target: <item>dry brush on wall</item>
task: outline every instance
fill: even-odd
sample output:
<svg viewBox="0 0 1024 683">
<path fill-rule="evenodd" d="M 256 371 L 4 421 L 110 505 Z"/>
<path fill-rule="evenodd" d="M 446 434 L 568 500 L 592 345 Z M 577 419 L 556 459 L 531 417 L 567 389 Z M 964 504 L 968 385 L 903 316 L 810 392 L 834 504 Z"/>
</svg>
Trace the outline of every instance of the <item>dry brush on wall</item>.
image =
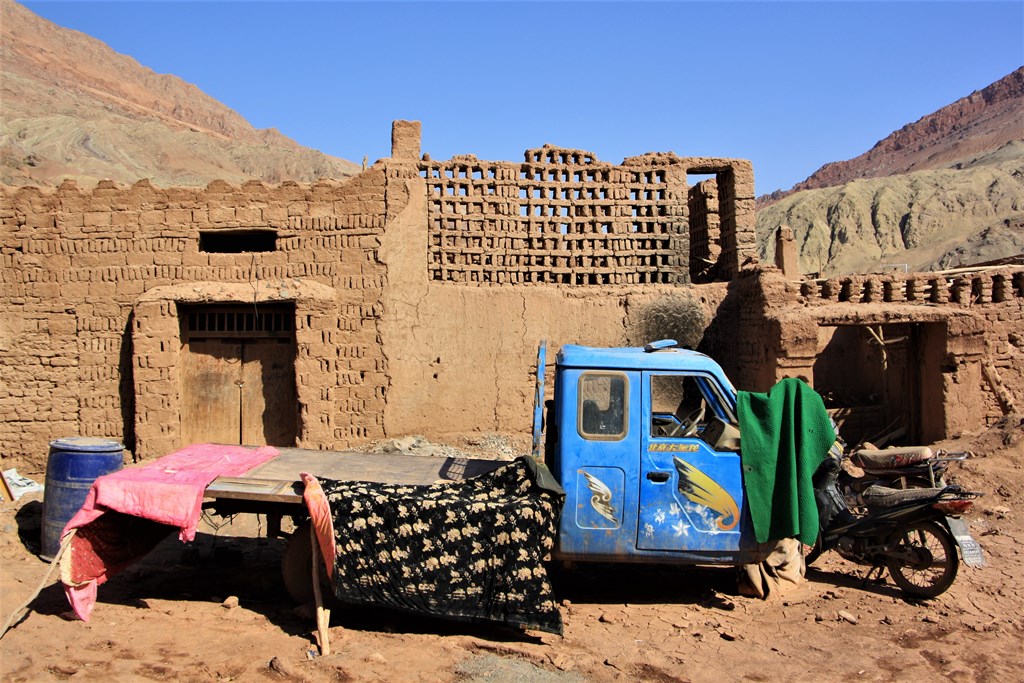
<svg viewBox="0 0 1024 683">
<path fill-rule="evenodd" d="M 642 345 L 650 341 L 665 339 L 675 339 L 684 348 L 697 349 L 704 335 L 708 322 L 702 305 L 693 295 L 691 291 L 685 292 L 670 292 L 635 307 L 636 311 L 630 310 L 630 316 L 633 321 L 635 344 Z"/>
</svg>

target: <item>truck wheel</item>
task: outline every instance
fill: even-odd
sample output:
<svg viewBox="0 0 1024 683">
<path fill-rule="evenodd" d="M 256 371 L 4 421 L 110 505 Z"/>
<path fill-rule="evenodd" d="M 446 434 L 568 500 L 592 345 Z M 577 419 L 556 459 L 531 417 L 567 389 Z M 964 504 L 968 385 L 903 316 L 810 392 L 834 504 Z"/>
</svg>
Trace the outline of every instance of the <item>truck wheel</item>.
<svg viewBox="0 0 1024 683">
<path fill-rule="evenodd" d="M 303 604 L 313 603 L 315 600 L 312 582 L 312 550 L 310 538 L 310 527 L 307 522 L 295 528 L 286 546 L 281 562 L 282 578 L 288 594 L 296 603 Z M 325 571 L 320 571 L 320 578 L 322 598 L 327 605 L 334 600 L 333 591 Z"/>
</svg>

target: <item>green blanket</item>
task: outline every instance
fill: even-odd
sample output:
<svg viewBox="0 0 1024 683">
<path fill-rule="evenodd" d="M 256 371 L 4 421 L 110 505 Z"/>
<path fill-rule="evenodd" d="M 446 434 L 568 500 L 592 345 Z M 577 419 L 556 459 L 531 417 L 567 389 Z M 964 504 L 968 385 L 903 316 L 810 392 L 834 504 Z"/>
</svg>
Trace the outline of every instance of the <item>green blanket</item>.
<svg viewBox="0 0 1024 683">
<path fill-rule="evenodd" d="M 820 396 L 800 379 L 788 378 L 780 381 L 767 393 L 739 392 L 737 397 L 745 494 L 758 543 L 793 537 L 808 545 L 814 544 L 819 531 L 812 476 L 827 454 L 836 437 L 831 421 Z"/>
</svg>

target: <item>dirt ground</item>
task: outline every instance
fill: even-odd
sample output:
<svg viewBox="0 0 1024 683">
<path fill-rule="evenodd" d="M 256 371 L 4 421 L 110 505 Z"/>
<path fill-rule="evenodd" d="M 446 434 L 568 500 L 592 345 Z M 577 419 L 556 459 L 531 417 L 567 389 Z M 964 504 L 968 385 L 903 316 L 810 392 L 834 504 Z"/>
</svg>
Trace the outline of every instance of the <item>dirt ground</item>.
<svg viewBox="0 0 1024 683">
<path fill-rule="evenodd" d="M 1024 416 L 1011 416 L 985 433 L 938 445 L 969 448 L 978 454 L 953 473 L 957 482 L 987 493 L 970 516 L 971 529 L 986 551 L 987 568 L 963 568 L 950 591 L 932 601 L 905 600 L 889 579 L 862 585 L 864 570 L 829 552 L 808 573 L 808 582 L 782 598 L 765 601 L 739 596 L 734 569 L 580 565 L 572 570 L 554 570 L 565 626 L 564 637 L 421 618 L 369 608 L 336 609 L 331 618 L 332 655 L 312 658 L 314 621 L 308 608 L 295 607 L 284 592 L 277 567 L 284 541 L 266 539 L 254 516 L 240 517 L 218 531 L 207 525 L 188 549 L 171 537 L 150 556 L 100 588 L 99 601 L 90 623 L 68 619 L 68 606 L 58 583 L 45 588 L 26 615 L 0 642 L 0 677 L 3 681 L 128 680 L 464 681 L 503 682 L 792 680 L 1009 681 L 1024 677 L 1024 558 L 1020 501 L 1024 488 Z M 3 505 L 0 515 L 0 617 L 5 618 L 32 593 L 47 569 L 37 557 L 40 503 L 31 499 Z"/>
</svg>

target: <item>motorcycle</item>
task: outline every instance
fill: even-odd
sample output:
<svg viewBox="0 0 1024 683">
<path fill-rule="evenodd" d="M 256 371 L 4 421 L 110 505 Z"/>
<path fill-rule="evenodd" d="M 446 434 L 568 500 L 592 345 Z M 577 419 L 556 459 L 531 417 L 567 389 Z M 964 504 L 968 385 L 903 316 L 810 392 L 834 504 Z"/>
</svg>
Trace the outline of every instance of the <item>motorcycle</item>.
<svg viewBox="0 0 1024 683">
<path fill-rule="evenodd" d="M 865 507 L 864 493 L 873 485 L 896 489 L 921 489 L 942 488 L 946 486 L 945 473 L 950 463 L 966 460 L 971 454 L 967 452 L 948 452 L 943 450 L 933 451 L 928 446 L 893 448 L 878 450 L 865 443 L 868 447 L 855 450 L 849 455 L 849 462 L 864 471 L 862 475 L 856 476 L 845 469 L 840 472 L 838 483 L 852 508 Z"/>
<path fill-rule="evenodd" d="M 866 487 L 860 495 L 866 509 L 854 514 L 838 486 L 841 461 L 830 456 L 820 467 L 814 478 L 820 529 L 818 541 L 806 560 L 809 565 L 822 551 L 834 550 L 847 560 L 872 567 L 865 580 L 876 570 L 886 569 L 898 587 L 910 597 L 933 598 L 948 590 L 956 578 L 960 562 L 959 552 L 968 566 L 984 566 L 982 549 L 971 535 L 962 515 L 969 510 L 980 493 L 966 491 L 955 485 L 923 489 L 897 489 L 876 485 Z"/>
</svg>

